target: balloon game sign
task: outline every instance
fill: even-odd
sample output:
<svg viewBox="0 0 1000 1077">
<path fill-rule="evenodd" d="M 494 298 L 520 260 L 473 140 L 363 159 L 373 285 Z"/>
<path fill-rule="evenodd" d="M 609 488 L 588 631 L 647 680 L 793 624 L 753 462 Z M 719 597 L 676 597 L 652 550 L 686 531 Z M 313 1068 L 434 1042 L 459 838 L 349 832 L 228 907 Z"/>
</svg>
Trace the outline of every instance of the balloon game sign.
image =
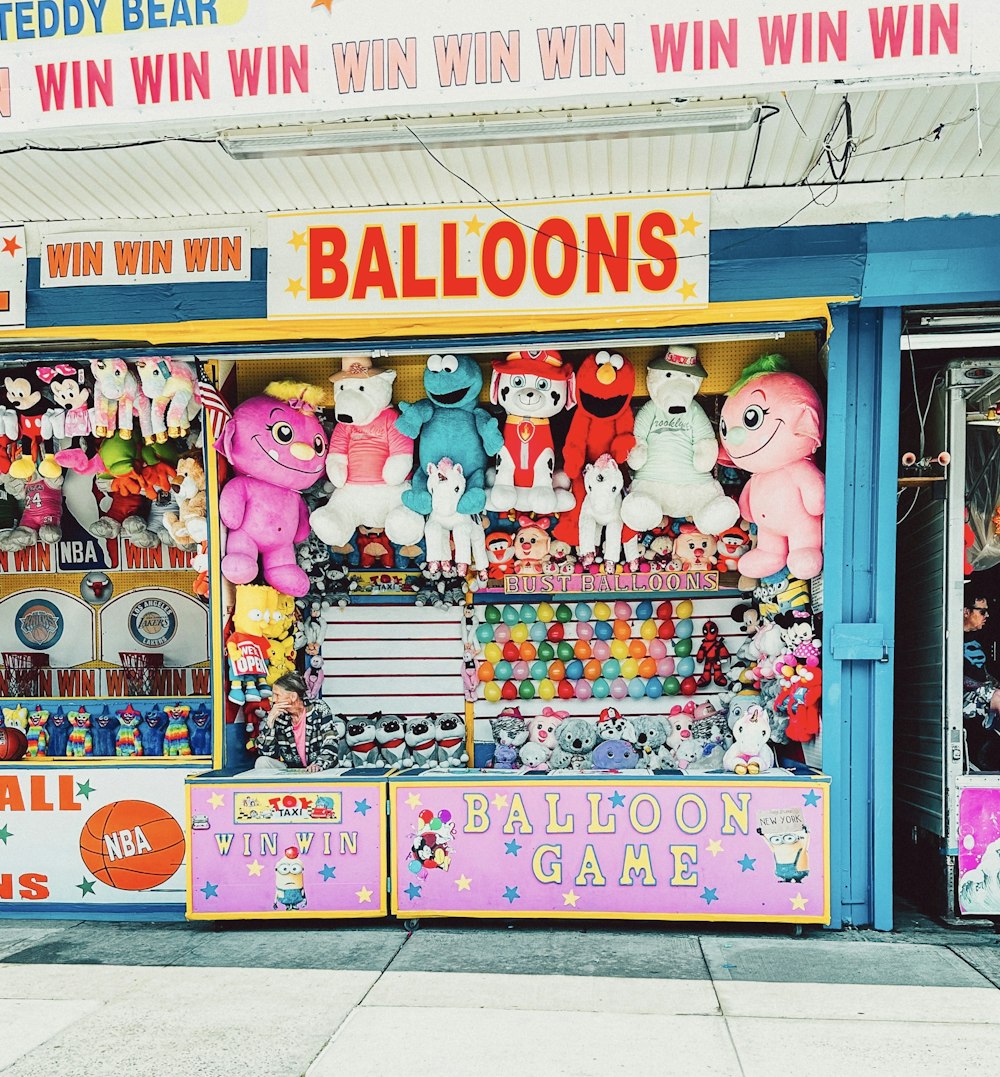
<svg viewBox="0 0 1000 1077">
<path fill-rule="evenodd" d="M 317 780 L 303 773 L 298 780 L 235 779 L 201 780 L 188 784 L 190 856 L 188 914 L 191 919 L 326 917 L 337 918 L 378 917 L 387 914 L 387 855 L 385 835 L 386 787 L 383 781 L 359 779 Z"/>
<path fill-rule="evenodd" d="M 983 787 L 964 787 L 959 792 L 958 894 L 960 911 L 964 914 L 1000 916 L 1000 790 L 995 785 Z"/>
<path fill-rule="evenodd" d="M 829 778 L 780 776 L 749 782 L 726 776 L 688 780 L 624 774 L 559 778 L 550 775 L 514 780 L 477 774 L 466 777 L 390 779 L 392 842 L 392 909 L 401 916 L 600 917 L 676 920 L 738 920 L 829 923 Z"/>
</svg>

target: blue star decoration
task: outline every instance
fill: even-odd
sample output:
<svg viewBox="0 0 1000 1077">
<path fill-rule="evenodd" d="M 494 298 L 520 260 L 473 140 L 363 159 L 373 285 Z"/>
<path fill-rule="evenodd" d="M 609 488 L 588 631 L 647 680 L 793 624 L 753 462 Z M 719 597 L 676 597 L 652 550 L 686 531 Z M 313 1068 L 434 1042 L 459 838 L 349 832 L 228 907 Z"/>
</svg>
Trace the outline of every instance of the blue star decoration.
<svg viewBox="0 0 1000 1077">
<path fill-rule="evenodd" d="M 87 799 L 95 791 L 88 779 L 83 782 L 77 782 L 78 790 L 78 795 L 82 796 Z"/>
<path fill-rule="evenodd" d="M 80 884 L 76 884 L 76 888 L 81 889 L 81 896 L 85 896 L 89 894 L 93 895 L 95 891 L 95 880 L 88 880 L 85 876 Z"/>
<path fill-rule="evenodd" d="M 705 901 L 709 907 L 713 901 L 719 900 L 717 895 L 716 888 L 711 888 L 705 887 L 701 896 L 701 899 Z"/>
<path fill-rule="evenodd" d="M 624 807 L 625 796 L 616 790 L 609 798 L 612 807 Z"/>
<path fill-rule="evenodd" d="M 335 878 L 335 873 L 336 869 L 335 866 L 324 864 L 318 873 L 319 875 L 325 882 Z"/>
<path fill-rule="evenodd" d="M 741 867 L 741 872 L 754 871 L 755 869 L 756 858 L 750 858 L 748 854 L 744 854 L 743 858 L 738 861 L 738 862 Z"/>
<path fill-rule="evenodd" d="M 406 888 L 405 892 L 411 900 L 414 900 L 421 897 L 422 887 L 412 883 Z"/>
<path fill-rule="evenodd" d="M 503 897 L 512 905 L 517 900 L 521 898 L 517 886 L 513 887 L 507 886 Z"/>
<path fill-rule="evenodd" d="M 517 843 L 516 839 L 513 839 L 509 842 L 505 843 L 506 849 L 506 855 L 512 855 L 516 857 L 522 847 L 521 845 Z"/>
<path fill-rule="evenodd" d="M 371 810 L 371 805 L 369 805 L 366 798 L 355 802 L 355 806 L 354 813 L 359 813 L 363 816 L 366 816 L 368 810 Z"/>
<path fill-rule="evenodd" d="M 815 790 L 811 790 L 802 796 L 804 796 L 804 806 L 818 806 L 820 803 L 820 798 L 818 793 Z"/>
<path fill-rule="evenodd" d="M 219 884 L 213 884 L 207 880 L 205 886 L 199 889 L 207 900 L 218 896 L 218 890 Z"/>
</svg>

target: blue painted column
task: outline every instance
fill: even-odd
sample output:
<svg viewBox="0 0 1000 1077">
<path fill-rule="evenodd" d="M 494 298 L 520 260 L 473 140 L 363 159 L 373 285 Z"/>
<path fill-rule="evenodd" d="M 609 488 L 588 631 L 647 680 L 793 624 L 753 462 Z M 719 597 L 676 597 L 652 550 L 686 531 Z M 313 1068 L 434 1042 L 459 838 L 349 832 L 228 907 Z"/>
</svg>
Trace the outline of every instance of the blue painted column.
<svg viewBox="0 0 1000 1077">
<path fill-rule="evenodd" d="M 832 779 L 832 924 L 872 925 L 887 930 L 892 928 L 892 771 L 893 633 L 895 605 L 895 526 L 898 429 L 900 309 L 896 308 L 861 309 L 853 304 L 832 309 L 834 329 L 829 345 L 827 451 L 826 560 L 824 574 L 824 697 L 823 764 Z"/>
</svg>

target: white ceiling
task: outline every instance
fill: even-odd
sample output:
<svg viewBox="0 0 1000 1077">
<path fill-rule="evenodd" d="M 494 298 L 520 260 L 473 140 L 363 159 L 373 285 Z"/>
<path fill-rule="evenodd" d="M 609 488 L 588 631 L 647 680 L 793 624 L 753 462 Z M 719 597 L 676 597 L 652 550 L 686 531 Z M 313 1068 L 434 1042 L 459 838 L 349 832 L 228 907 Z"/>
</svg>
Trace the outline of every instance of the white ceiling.
<svg viewBox="0 0 1000 1077">
<path fill-rule="evenodd" d="M 843 96 L 800 89 L 759 95 L 758 100 L 779 110 L 756 127 L 742 133 L 647 136 L 441 148 L 434 151 L 442 163 L 470 183 L 460 183 L 421 147 L 239 162 L 229 158 L 216 142 L 160 141 L 149 145 L 66 152 L 89 144 L 83 137 L 64 138 L 52 148 L 0 154 L 0 218 L 13 222 L 77 222 L 217 216 L 260 222 L 269 211 L 480 201 L 472 186 L 494 201 L 642 192 L 697 190 L 732 193 L 733 205 L 761 206 L 761 188 L 780 198 L 779 216 L 790 206 L 805 224 L 823 207 L 824 219 L 878 219 L 906 213 L 879 205 L 888 189 L 874 184 L 905 184 L 912 197 L 925 184 L 946 192 L 955 205 L 940 205 L 940 216 L 963 211 L 962 182 L 992 193 L 992 213 L 1000 203 L 1000 82 L 978 83 L 969 82 L 849 93 L 855 150 L 838 189 L 824 150 L 825 137 L 835 158 L 843 156 L 846 134 L 843 124 L 835 129 Z M 174 134 L 211 140 L 218 132 L 179 127 Z M 771 223 L 757 218 L 744 223 Z"/>
</svg>

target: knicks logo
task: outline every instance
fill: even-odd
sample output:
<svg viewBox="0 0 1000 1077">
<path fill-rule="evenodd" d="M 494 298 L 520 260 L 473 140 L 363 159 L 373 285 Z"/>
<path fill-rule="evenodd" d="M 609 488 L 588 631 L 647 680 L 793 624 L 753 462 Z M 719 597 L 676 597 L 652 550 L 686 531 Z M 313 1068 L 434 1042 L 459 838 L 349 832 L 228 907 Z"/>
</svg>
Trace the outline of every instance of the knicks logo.
<svg viewBox="0 0 1000 1077">
<path fill-rule="evenodd" d="M 22 644 L 34 649 L 42 649 L 54 645 L 61 636 L 64 624 L 62 616 L 57 607 L 48 601 L 35 599 L 25 603 L 18 611 L 15 618 L 16 633 Z"/>
</svg>

